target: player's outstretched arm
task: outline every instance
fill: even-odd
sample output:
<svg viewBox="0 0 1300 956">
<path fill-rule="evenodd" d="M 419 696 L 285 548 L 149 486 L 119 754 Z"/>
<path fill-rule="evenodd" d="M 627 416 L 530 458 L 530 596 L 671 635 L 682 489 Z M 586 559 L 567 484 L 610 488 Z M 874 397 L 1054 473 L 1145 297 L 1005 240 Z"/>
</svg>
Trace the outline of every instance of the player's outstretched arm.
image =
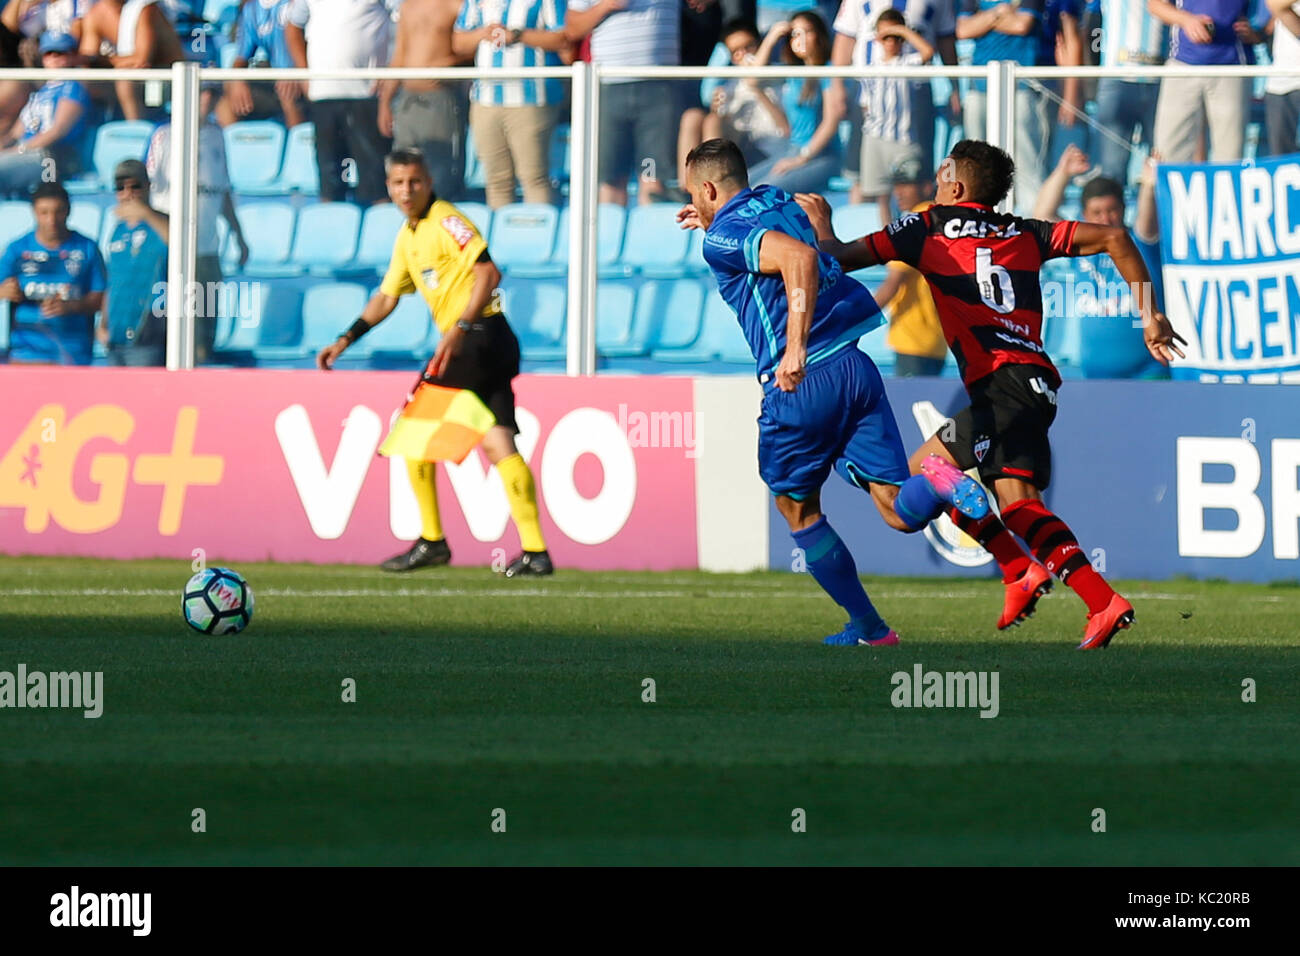
<svg viewBox="0 0 1300 956">
<path fill-rule="evenodd" d="M 335 342 L 321 349 L 317 356 L 317 369 L 330 370 L 337 359 L 351 344 L 392 313 L 398 303 L 398 297 L 390 296 L 380 291 L 376 291 L 367 304 L 361 315 L 348 330 L 342 333 Z"/>
<path fill-rule="evenodd" d="M 823 196 L 813 193 L 800 193 L 795 195 L 796 201 L 809 218 L 819 242 L 820 250 L 835 258 L 847 273 L 879 264 L 881 261 L 869 244 L 860 239 L 847 243 L 841 242 L 835 235 L 831 222 L 831 208 Z"/>
<path fill-rule="evenodd" d="M 1185 358 L 1185 354 L 1175 343 L 1186 345 L 1186 341 L 1173 330 L 1166 316 L 1156 309 L 1153 286 L 1148 269 L 1127 229 L 1120 227 L 1109 227 L 1086 223 L 1077 223 L 1070 254 L 1078 256 L 1094 255 L 1104 252 L 1109 255 L 1132 291 L 1133 300 L 1141 315 L 1145 342 L 1151 355 L 1163 364 L 1168 366 L 1174 357 Z"/>
<path fill-rule="evenodd" d="M 783 233 L 768 230 L 762 237 L 759 248 L 759 271 L 766 274 L 780 274 L 784 283 L 788 302 L 788 316 L 786 326 L 786 348 L 776 370 L 777 385 L 784 391 L 794 391 L 804 377 L 807 353 L 807 344 L 816 303 L 819 280 L 819 257 L 816 249 Z"/>
</svg>

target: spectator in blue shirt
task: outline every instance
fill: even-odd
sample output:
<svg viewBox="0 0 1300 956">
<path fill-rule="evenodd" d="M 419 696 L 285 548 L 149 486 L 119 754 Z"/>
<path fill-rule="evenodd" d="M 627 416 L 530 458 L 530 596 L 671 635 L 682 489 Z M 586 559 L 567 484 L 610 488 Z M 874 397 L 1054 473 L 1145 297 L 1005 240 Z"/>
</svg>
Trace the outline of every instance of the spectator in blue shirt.
<svg viewBox="0 0 1300 956">
<path fill-rule="evenodd" d="M 11 130 L 4 149 L 0 149 L 0 193 L 26 196 L 38 183 L 63 179 L 79 171 L 82 142 L 87 129 L 87 115 L 90 99 L 85 87 L 76 81 L 49 81 L 32 93 Z M 41 39 L 42 64 L 49 69 L 67 68 L 71 65 L 70 56 L 76 49 L 77 41 L 68 34 L 46 34 Z"/>
<path fill-rule="evenodd" d="M 168 262 L 168 218 L 150 206 L 148 200 L 150 187 L 145 163 L 129 158 L 119 163 L 114 172 L 114 184 L 118 203 L 114 211 L 118 221 L 109 241 L 108 288 L 96 334 L 106 349 L 109 364 L 119 366 L 160 366 L 165 364 L 166 322 L 164 307 Z"/>
<path fill-rule="evenodd" d="M 295 64 L 286 44 L 285 30 L 293 0 L 242 0 L 234 34 L 237 53 L 231 64 L 231 68 L 244 68 L 255 62 L 264 63 L 272 68 L 293 68 Z M 225 83 L 223 96 L 216 108 L 216 121 L 223 127 L 242 120 L 282 119 L 286 127 L 294 127 L 305 120 L 301 99 L 289 95 L 286 87 L 283 93 L 279 84 L 237 80 Z"/>
<path fill-rule="evenodd" d="M 50 182 L 39 185 L 31 197 L 36 228 L 14 240 L 0 257 L 0 299 L 10 302 L 10 363 L 24 364 L 85 365 L 91 363 L 93 316 L 102 306 L 106 280 L 104 263 L 94 240 L 67 228 L 70 205 L 68 194 L 60 184 Z"/>
<path fill-rule="evenodd" d="M 782 105 L 790 127 L 789 144 L 784 154 L 764 161 L 750 168 L 750 180 L 754 185 L 765 183 L 792 193 L 824 191 L 832 176 L 838 175 L 841 165 L 839 125 L 844 116 L 843 96 L 833 96 L 830 79 L 788 78 L 782 86 Z M 784 57 L 787 64 L 822 66 L 829 62 L 832 43 L 829 30 L 818 12 L 804 11 L 794 15 L 789 22 L 779 22 L 770 29 L 756 55 L 757 65 L 766 65 L 777 41 L 784 36 L 789 38 Z"/>
<path fill-rule="evenodd" d="M 1209 125 L 1210 159 L 1215 162 L 1235 162 L 1242 157 L 1252 83 L 1248 77 L 1200 76 L 1163 79 L 1155 116 L 1154 149 L 1169 163 L 1193 162 L 1203 130 Z M 1170 64 L 1198 66 L 1240 65 L 1251 63 L 1249 49 L 1259 39 L 1250 19 L 1259 15 L 1258 0 L 1176 0 L 1147 0 L 1150 12 L 1170 26 Z"/>
</svg>

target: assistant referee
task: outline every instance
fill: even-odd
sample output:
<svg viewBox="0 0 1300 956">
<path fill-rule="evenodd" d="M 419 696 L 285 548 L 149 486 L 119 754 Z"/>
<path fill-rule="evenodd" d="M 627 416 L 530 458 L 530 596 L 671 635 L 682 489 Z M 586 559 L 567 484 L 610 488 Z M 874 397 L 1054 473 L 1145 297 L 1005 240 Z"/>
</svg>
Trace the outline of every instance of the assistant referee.
<svg viewBox="0 0 1300 956">
<path fill-rule="evenodd" d="M 395 241 L 392 257 L 383 282 L 353 325 L 317 355 L 317 366 L 326 371 L 350 345 L 393 312 L 401 296 L 418 290 L 426 301 L 442 336 L 436 350 L 420 377 L 422 382 L 474 391 L 497 419 L 482 441 L 484 451 L 501 476 L 523 551 L 503 572 L 508 577 L 554 573 L 541 531 L 533 475 L 514 444 L 517 429 L 512 379 L 519 374 L 520 346 L 494 295 L 502 276 L 488 254 L 487 243 L 470 220 L 450 203 L 437 197 L 424 157 L 418 149 L 400 149 L 385 158 L 386 185 L 390 199 L 407 218 Z M 422 535 L 407 551 L 382 563 L 384 570 L 406 571 L 449 563 L 451 554 L 440 524 L 434 463 L 408 459 L 408 472 L 420 508 Z"/>
</svg>

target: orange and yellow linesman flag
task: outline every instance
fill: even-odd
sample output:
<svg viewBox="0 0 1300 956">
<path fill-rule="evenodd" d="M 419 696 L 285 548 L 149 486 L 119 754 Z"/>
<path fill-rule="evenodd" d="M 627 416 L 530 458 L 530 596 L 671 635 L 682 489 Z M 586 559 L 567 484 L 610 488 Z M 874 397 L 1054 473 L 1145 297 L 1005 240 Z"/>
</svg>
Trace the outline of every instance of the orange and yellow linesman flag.
<svg viewBox="0 0 1300 956">
<path fill-rule="evenodd" d="M 379 450 L 380 455 L 435 462 L 440 461 L 462 462 L 496 422 L 494 415 L 472 391 L 421 383 L 403 409 Z"/>
</svg>

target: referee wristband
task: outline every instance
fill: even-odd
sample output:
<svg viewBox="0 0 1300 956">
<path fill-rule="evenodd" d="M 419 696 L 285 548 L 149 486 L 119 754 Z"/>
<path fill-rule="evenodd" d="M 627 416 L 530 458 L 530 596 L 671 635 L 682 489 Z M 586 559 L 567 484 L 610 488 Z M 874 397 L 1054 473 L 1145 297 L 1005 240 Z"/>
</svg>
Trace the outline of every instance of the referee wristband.
<svg viewBox="0 0 1300 956">
<path fill-rule="evenodd" d="M 349 345 L 354 343 L 369 331 L 373 327 L 362 318 L 358 318 L 341 337 L 346 339 Z"/>
</svg>

